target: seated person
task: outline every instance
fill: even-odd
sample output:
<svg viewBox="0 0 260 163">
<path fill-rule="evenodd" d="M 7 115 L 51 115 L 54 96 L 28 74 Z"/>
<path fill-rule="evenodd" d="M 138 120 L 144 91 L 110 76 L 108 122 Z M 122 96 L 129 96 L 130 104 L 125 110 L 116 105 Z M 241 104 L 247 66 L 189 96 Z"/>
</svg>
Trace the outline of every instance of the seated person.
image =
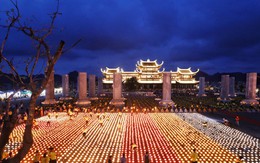
<svg viewBox="0 0 260 163">
<path fill-rule="evenodd" d="M 137 149 L 137 145 L 134 143 L 132 143 L 131 146 L 132 146 L 132 150 L 136 150 Z"/>
</svg>

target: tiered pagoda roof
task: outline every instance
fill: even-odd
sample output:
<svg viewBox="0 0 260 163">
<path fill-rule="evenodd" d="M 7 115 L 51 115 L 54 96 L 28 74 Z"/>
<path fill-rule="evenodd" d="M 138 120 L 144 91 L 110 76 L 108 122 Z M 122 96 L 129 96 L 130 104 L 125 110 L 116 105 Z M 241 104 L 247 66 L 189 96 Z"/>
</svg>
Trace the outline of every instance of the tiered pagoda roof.
<svg viewBox="0 0 260 163">
<path fill-rule="evenodd" d="M 122 74 L 123 82 L 127 79 L 132 77 L 136 77 L 138 82 L 144 84 L 156 84 L 162 83 L 162 79 L 163 75 L 162 75 L 165 70 L 164 67 L 161 71 L 160 69 L 164 63 L 163 61 L 159 64 L 158 65 L 157 60 L 151 60 L 149 59 L 145 60 L 141 60 L 137 61 L 136 68 L 136 70 L 132 71 L 125 71 L 121 68 L 120 67 L 114 68 L 108 68 L 107 66 L 105 70 L 101 69 L 101 72 L 104 74 L 103 83 L 108 84 L 112 84 L 113 82 L 113 73 L 120 73 Z M 172 75 L 172 81 L 171 81 L 173 84 L 177 82 L 183 84 L 194 84 L 199 83 L 193 77 L 199 70 L 199 69 L 194 72 L 190 69 L 192 68 L 182 69 L 178 67 L 177 66 L 177 71 L 170 71 Z"/>
</svg>

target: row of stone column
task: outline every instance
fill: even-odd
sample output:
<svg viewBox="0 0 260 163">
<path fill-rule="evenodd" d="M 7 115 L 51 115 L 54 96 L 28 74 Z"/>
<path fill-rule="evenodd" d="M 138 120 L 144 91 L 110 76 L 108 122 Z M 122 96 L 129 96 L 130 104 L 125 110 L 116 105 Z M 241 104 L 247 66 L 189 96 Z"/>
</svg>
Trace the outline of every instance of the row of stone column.
<svg viewBox="0 0 260 163">
<path fill-rule="evenodd" d="M 87 73 L 83 72 L 79 72 L 78 77 L 78 98 L 77 105 L 89 105 L 91 100 L 96 99 L 95 94 L 95 75 L 89 75 L 89 98 L 87 98 Z M 230 96 L 233 97 L 235 96 L 235 78 L 228 75 L 222 75 L 221 80 L 221 88 L 220 99 L 223 101 L 228 101 Z M 246 99 L 241 102 L 247 104 L 257 104 L 256 95 L 256 87 L 257 73 L 247 73 L 246 90 Z M 122 97 L 122 75 L 119 73 L 115 73 L 113 77 L 113 98 L 111 104 L 116 106 L 120 106 L 124 105 L 124 100 Z M 163 75 L 163 98 L 160 102 L 160 104 L 165 106 L 170 105 L 172 106 L 174 103 L 171 98 L 171 73 L 165 72 Z M 56 103 L 54 95 L 54 71 L 50 77 L 49 81 L 46 87 L 46 98 L 43 104 L 52 104 Z M 69 97 L 69 79 L 68 75 L 63 75 L 62 78 L 63 98 Z M 200 76 L 199 91 L 198 96 L 205 96 L 205 78 Z M 103 80 L 99 79 L 98 88 L 99 93 L 101 93 L 103 88 L 102 81 Z"/>
<path fill-rule="evenodd" d="M 248 104 L 252 105 L 259 104 L 259 103 L 256 99 L 256 95 L 257 77 L 257 73 L 247 73 L 246 86 L 245 100 L 241 101 L 242 104 Z M 222 75 L 221 80 L 221 89 L 220 98 L 222 101 L 226 101 L 230 100 L 230 97 L 234 97 L 236 96 L 235 89 L 235 77 L 229 77 L 229 75 Z M 169 73 L 164 73 L 163 76 L 163 98 L 160 102 L 161 105 L 172 105 L 174 104 L 171 98 L 171 74 Z M 200 77 L 199 82 L 199 89 L 198 96 L 205 96 L 205 77 Z"/>
<path fill-rule="evenodd" d="M 257 77 L 257 73 L 247 73 L 246 86 L 246 91 L 245 95 L 246 99 L 240 102 L 243 104 L 258 104 L 258 102 L 256 99 L 256 95 Z M 236 96 L 235 89 L 235 77 L 231 77 L 228 75 L 222 75 L 221 78 L 221 85 L 220 100 L 225 101 L 231 100 L 230 99 L 230 97 L 234 97 Z M 199 80 L 199 91 L 198 96 L 205 96 L 205 77 L 200 77 Z"/>
<path fill-rule="evenodd" d="M 229 75 L 222 75 L 221 80 L 221 98 L 224 99 L 230 97 L 234 97 L 236 96 L 235 89 L 235 77 L 229 77 Z M 199 89 L 198 96 L 206 96 L 205 91 L 205 77 L 200 77 L 199 80 Z"/>
<path fill-rule="evenodd" d="M 87 98 L 87 73 L 83 72 L 79 72 L 78 75 L 78 80 L 77 78 L 78 83 L 77 87 L 78 99 L 77 104 L 80 105 L 88 105 L 90 104 L 90 100 L 94 100 L 97 99 L 96 94 L 96 86 L 95 75 L 89 75 L 89 98 Z M 53 71 L 46 87 L 46 92 L 45 101 L 41 103 L 43 104 L 55 104 L 56 102 L 54 94 L 54 71 Z M 66 100 L 70 99 L 69 92 L 69 76 L 66 74 L 62 76 L 62 88 L 63 90 L 61 100 Z M 103 92 L 103 86 L 102 79 L 101 77 L 98 81 L 98 94 L 102 94 Z"/>
<path fill-rule="evenodd" d="M 124 104 L 124 99 L 122 96 L 122 75 L 119 73 L 114 73 L 113 76 L 113 98 L 110 103 L 111 104 L 115 106 L 123 106 Z M 166 72 L 164 73 L 163 74 L 163 97 L 161 101 L 160 102 L 161 105 L 166 106 L 173 106 L 174 104 L 174 103 L 171 98 L 171 73 L 167 72 Z"/>
<path fill-rule="evenodd" d="M 75 104 L 82 105 L 88 105 L 90 104 L 90 100 L 92 100 L 96 99 L 95 94 L 95 75 L 89 75 L 89 98 L 87 98 L 87 73 L 83 72 L 79 72 L 78 75 L 78 85 L 77 89 L 78 95 L 78 100 Z M 122 75 L 119 73 L 115 73 L 113 77 L 113 98 L 110 103 L 111 104 L 117 106 L 123 106 L 124 104 L 124 99 L 122 96 Z M 171 99 L 171 74 L 169 73 L 164 73 L 163 76 L 163 98 L 160 103 L 163 105 L 170 105 L 174 104 L 172 100 Z M 56 103 L 54 93 L 54 70 L 51 75 L 48 83 L 46 87 L 46 93 L 45 100 L 42 104 L 54 104 Z M 62 97 L 61 99 L 65 100 L 70 98 L 69 95 L 69 77 L 67 74 L 62 76 L 62 86 L 63 90 Z M 103 90 L 102 80 L 100 77 L 98 84 L 98 92 L 102 94 Z"/>
</svg>

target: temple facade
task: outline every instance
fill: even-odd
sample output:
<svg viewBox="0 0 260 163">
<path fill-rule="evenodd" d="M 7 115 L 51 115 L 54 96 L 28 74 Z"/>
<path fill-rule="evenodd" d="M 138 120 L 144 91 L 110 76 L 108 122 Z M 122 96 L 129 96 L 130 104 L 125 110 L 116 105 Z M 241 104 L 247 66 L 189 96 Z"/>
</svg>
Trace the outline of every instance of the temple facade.
<svg viewBox="0 0 260 163">
<path fill-rule="evenodd" d="M 136 70 L 132 71 L 125 71 L 121 68 L 120 67 L 114 68 L 110 68 L 106 67 L 106 69 L 101 69 L 101 71 L 103 75 L 103 83 L 106 84 L 113 84 L 113 74 L 116 73 L 121 73 L 122 75 L 122 81 L 124 82 L 128 79 L 134 77 L 136 77 L 138 83 L 143 84 L 162 84 L 163 82 L 163 72 L 165 72 L 165 68 L 161 69 L 162 66 L 164 62 L 162 61 L 159 65 L 156 60 L 153 61 L 148 59 L 147 60 L 143 60 L 137 61 L 136 68 Z M 198 70 L 194 72 L 189 68 L 185 69 L 177 68 L 177 71 L 170 71 L 171 75 L 171 83 L 174 84 L 191 84 L 193 85 L 198 83 L 198 81 L 196 81 L 194 77 L 199 70 Z"/>
</svg>

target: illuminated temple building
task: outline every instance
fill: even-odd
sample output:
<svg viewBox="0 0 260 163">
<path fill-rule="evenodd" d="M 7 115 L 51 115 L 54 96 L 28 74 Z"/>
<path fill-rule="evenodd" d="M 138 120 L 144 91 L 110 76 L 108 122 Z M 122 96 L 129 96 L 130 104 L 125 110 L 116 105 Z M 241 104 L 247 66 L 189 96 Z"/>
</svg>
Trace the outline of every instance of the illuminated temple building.
<svg viewBox="0 0 260 163">
<path fill-rule="evenodd" d="M 107 85 L 111 85 L 113 82 L 113 73 L 121 73 L 123 82 L 124 82 L 128 79 L 133 78 L 131 77 L 136 77 L 138 83 L 144 85 L 161 85 L 163 82 L 163 72 L 165 72 L 165 68 L 161 69 L 162 66 L 164 62 L 162 60 L 162 63 L 158 64 L 156 59 L 153 61 L 148 59 L 147 60 L 143 60 L 137 61 L 136 68 L 136 70 L 132 71 L 125 71 L 121 68 L 120 67 L 114 68 L 108 68 L 107 66 L 105 70 L 101 69 L 101 71 L 103 75 L 103 84 Z M 177 71 L 170 71 L 171 75 L 171 83 L 174 85 L 189 85 L 193 86 L 199 82 L 197 81 L 196 81 L 194 77 L 197 73 L 200 70 L 198 70 L 194 72 L 189 68 L 185 69 L 177 68 Z"/>
</svg>

